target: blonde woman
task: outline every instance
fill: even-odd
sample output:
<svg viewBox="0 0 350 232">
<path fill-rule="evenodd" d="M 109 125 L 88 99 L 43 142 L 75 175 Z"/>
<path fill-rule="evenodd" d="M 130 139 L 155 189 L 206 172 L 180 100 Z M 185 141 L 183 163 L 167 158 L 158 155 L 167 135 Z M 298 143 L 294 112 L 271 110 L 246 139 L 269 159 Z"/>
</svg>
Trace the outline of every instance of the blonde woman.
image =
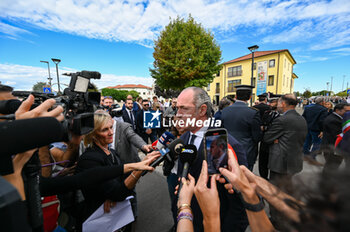
<svg viewBox="0 0 350 232">
<path fill-rule="evenodd" d="M 113 120 L 107 112 L 100 110 L 95 112 L 94 119 L 95 127 L 93 131 L 85 136 L 84 140 L 84 144 L 90 147 L 80 156 L 77 166 L 77 172 L 82 172 L 87 169 L 104 166 L 122 166 L 124 173 L 132 171 L 126 175 L 107 181 L 102 182 L 96 185 L 92 185 L 82 189 L 83 194 L 86 202 L 87 208 L 85 212 L 84 218 L 86 218 L 94 212 L 101 204 L 105 203 L 105 210 L 114 205 L 118 201 L 122 201 L 128 196 L 132 195 L 132 191 L 141 175 L 142 170 L 153 170 L 153 167 L 148 166 L 153 160 L 159 156 L 159 152 L 153 152 L 147 155 L 142 162 L 135 163 L 123 164 L 120 159 L 118 154 L 113 149 L 109 149 L 109 144 L 113 143 Z"/>
</svg>

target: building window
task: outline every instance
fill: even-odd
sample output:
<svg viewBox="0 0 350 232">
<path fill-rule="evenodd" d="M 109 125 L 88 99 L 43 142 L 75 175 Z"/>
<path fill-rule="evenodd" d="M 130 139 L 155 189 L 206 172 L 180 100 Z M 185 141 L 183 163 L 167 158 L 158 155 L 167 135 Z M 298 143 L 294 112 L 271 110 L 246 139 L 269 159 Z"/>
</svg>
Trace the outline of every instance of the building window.
<svg viewBox="0 0 350 232">
<path fill-rule="evenodd" d="M 256 63 L 254 63 L 253 68 L 253 70 L 256 70 Z"/>
<path fill-rule="evenodd" d="M 283 76 L 283 86 L 285 86 L 285 73 Z"/>
<path fill-rule="evenodd" d="M 216 76 L 220 76 L 220 71 L 219 71 Z"/>
<path fill-rule="evenodd" d="M 234 87 L 237 85 L 241 85 L 241 79 L 237 79 L 239 80 L 229 80 L 228 83 L 228 92 L 232 92 L 234 91 Z"/>
<path fill-rule="evenodd" d="M 288 72 L 290 69 L 290 63 L 288 63 Z"/>
<path fill-rule="evenodd" d="M 236 67 L 232 67 L 228 68 L 228 77 L 241 76 L 242 74 L 242 66 L 234 66 Z"/>
<path fill-rule="evenodd" d="M 220 93 L 220 83 L 216 83 L 216 89 L 215 93 Z"/>
<path fill-rule="evenodd" d="M 253 84 L 252 84 L 255 88 L 256 84 L 256 77 L 253 77 Z"/>
<path fill-rule="evenodd" d="M 269 60 L 269 67 L 275 67 L 275 59 L 271 59 L 273 60 Z"/>
<path fill-rule="evenodd" d="M 274 75 L 269 75 L 268 80 L 268 84 L 269 86 L 273 86 L 274 84 Z"/>
<path fill-rule="evenodd" d="M 207 87 L 207 91 L 210 91 L 210 82 Z"/>
</svg>

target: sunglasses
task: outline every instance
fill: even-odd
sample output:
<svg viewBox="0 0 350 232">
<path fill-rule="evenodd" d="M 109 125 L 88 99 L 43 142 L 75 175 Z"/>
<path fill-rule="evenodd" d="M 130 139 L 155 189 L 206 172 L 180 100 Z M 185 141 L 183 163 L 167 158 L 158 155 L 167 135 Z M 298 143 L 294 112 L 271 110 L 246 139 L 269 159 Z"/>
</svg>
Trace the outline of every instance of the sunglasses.
<svg viewBox="0 0 350 232">
<path fill-rule="evenodd" d="M 104 98 L 111 99 L 113 99 L 112 96 L 104 96 Z"/>
<path fill-rule="evenodd" d="M 143 104 L 143 106 L 149 106 L 149 104 Z"/>
</svg>

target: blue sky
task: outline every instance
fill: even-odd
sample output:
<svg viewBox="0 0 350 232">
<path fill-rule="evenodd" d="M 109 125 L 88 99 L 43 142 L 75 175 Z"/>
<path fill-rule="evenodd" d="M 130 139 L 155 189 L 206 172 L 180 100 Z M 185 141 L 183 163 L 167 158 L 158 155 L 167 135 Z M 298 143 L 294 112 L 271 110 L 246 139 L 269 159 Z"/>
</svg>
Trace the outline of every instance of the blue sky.
<svg viewBox="0 0 350 232">
<path fill-rule="evenodd" d="M 314 91 L 325 89 L 326 83 L 333 76 L 333 89 L 336 93 L 341 90 L 345 74 L 345 84 L 350 81 L 350 0 L 318 1 L 312 0 L 308 1 L 248 0 L 214 0 L 155 0 L 143 1 L 137 0 L 125 1 L 101 0 L 97 1 L 83 0 L 1 0 L 0 5 L 0 81 L 21 90 L 28 90 L 38 81 L 45 81 L 48 75 L 46 65 L 39 60 L 50 60 L 51 74 L 55 82 L 56 70 L 50 58 L 58 58 L 62 60 L 59 65 L 60 73 L 69 71 L 94 70 L 102 72 L 102 79 L 95 82 L 99 88 L 121 84 L 144 84 L 150 86 L 153 82 L 149 72 L 153 62 L 153 41 L 169 22 L 169 18 L 186 17 L 191 14 L 194 19 L 213 32 L 222 50 L 222 62 L 227 61 L 249 53 L 247 47 L 256 44 L 260 46 L 259 51 L 268 50 L 289 49 L 297 62 L 293 71 L 300 77 L 295 83 L 295 91 L 302 91 L 307 87 Z M 62 77 L 62 83 L 68 83 L 68 78 Z"/>
</svg>

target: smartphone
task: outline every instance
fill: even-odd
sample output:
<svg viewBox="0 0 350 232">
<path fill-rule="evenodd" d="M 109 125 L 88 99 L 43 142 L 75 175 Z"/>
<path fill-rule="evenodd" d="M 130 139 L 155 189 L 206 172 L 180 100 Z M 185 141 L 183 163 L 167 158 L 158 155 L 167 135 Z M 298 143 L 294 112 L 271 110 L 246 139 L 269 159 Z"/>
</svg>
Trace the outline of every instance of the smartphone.
<svg viewBox="0 0 350 232">
<path fill-rule="evenodd" d="M 228 151 L 227 140 L 228 142 L 227 130 L 223 128 L 220 128 L 216 129 L 210 129 L 205 133 L 204 140 L 205 160 L 207 161 L 208 165 L 208 172 L 209 174 L 213 174 L 220 173 L 218 168 L 222 167 L 227 168 L 228 161 L 228 157 L 227 153 Z"/>
</svg>

